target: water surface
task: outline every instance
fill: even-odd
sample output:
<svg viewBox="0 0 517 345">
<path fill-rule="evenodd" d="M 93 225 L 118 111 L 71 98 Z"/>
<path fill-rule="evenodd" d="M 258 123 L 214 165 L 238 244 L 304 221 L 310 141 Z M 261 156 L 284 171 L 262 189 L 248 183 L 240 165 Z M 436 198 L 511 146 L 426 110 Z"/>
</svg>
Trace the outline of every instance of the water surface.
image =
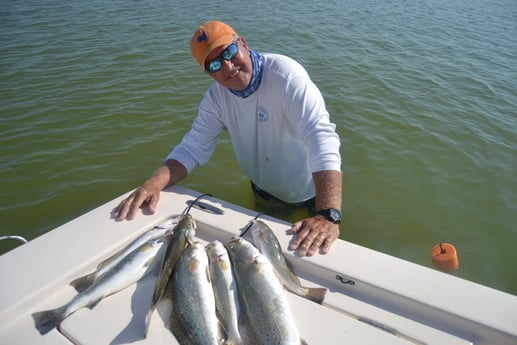
<svg viewBox="0 0 517 345">
<path fill-rule="evenodd" d="M 344 221 L 341 230 L 345 240 L 431 267 L 430 252 L 432 245 L 444 241 L 456 244 L 460 258 L 460 269 L 452 274 L 516 294 L 517 280 L 515 272 L 517 233 L 517 179 L 517 69 L 514 62 L 517 51 L 517 2 L 509 0 L 485 1 L 313 1 L 306 4 L 293 0 L 233 3 L 215 0 L 181 3 L 163 1 L 0 1 L 0 122 L 1 234 L 16 234 L 31 239 L 139 185 L 158 165 L 189 128 L 199 102 L 211 79 L 201 73 L 187 47 L 192 33 L 201 22 L 212 19 L 227 21 L 258 51 L 286 54 L 302 62 L 323 93 L 342 140 Z M 228 136 L 224 135 L 211 161 L 188 177 L 182 185 L 246 207 L 255 208 L 253 195 L 234 158 Z M 301 214 L 281 213 L 273 215 L 294 222 Z M 15 244 L 1 243 L 0 251 L 10 250 Z"/>
</svg>

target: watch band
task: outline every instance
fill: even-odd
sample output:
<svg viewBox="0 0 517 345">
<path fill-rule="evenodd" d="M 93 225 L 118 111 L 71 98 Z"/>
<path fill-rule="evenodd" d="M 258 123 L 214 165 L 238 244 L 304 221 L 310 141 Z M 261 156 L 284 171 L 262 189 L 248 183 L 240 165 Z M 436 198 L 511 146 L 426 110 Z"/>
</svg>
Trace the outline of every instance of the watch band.
<svg viewBox="0 0 517 345">
<path fill-rule="evenodd" d="M 324 209 L 317 211 L 317 214 L 320 215 L 324 216 L 326 219 L 335 224 L 337 224 L 341 223 L 342 219 L 342 214 L 340 210 L 336 208 L 327 208 L 329 209 Z"/>
</svg>

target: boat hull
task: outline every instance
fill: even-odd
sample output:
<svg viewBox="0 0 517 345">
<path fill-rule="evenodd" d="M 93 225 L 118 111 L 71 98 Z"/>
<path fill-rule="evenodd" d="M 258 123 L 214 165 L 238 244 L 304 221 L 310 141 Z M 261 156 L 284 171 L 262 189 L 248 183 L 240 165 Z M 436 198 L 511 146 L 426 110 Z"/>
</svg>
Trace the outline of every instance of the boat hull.
<svg viewBox="0 0 517 345">
<path fill-rule="evenodd" d="M 513 325 L 517 317 L 517 297 L 512 295 L 347 242 L 339 239 L 328 254 L 302 258 L 289 251 L 285 253 L 304 285 L 330 289 L 322 306 L 287 292 L 288 299 L 302 337 L 311 344 L 517 344 L 517 328 Z M 142 233 L 172 216 L 181 213 L 200 193 L 176 185 L 162 192 L 157 212 L 151 215 L 140 215 L 133 221 L 116 222 L 111 216 L 111 211 L 127 193 L 1 256 L 2 292 L 0 296 L 0 339 L 6 343 L 29 344 L 98 344 L 102 343 L 131 344 L 177 343 L 170 331 L 166 328 L 168 305 L 161 304 L 150 325 L 148 337 L 144 339 L 145 317 L 151 301 L 155 276 L 150 275 L 134 285 L 101 301 L 94 309 L 81 310 L 66 319 L 59 328 L 41 336 L 35 328 L 31 317 L 32 313 L 62 305 L 75 295 L 74 289 L 68 285 L 73 279 L 92 271 L 99 262 L 111 255 Z M 225 212 L 221 214 L 192 208 L 191 212 L 198 225 L 196 236 L 203 244 L 216 240 L 224 242 L 241 233 L 248 221 L 256 216 L 256 212 L 213 198 L 205 198 L 205 203 Z M 286 233 L 291 224 L 265 216 L 263 220 L 273 229 L 283 248 L 287 248 L 290 238 Z"/>
</svg>

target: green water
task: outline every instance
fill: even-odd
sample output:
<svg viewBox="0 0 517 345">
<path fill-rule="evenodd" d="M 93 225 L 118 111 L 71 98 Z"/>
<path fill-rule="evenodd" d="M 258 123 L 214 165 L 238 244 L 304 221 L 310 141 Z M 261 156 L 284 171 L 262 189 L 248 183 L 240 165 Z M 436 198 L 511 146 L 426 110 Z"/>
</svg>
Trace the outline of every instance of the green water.
<svg viewBox="0 0 517 345">
<path fill-rule="evenodd" d="M 341 230 L 345 240 L 431 267 L 430 252 L 433 245 L 443 241 L 455 244 L 460 256 L 460 269 L 452 274 L 516 294 L 517 194 L 517 71 L 515 60 L 517 53 L 517 2 L 510 0 L 488 1 L 299 1 L 229 2 L 216 0 L 179 3 L 168 1 L 0 1 L 0 127 L 1 235 L 16 234 L 31 239 L 139 185 L 158 165 L 189 128 L 201 97 L 211 80 L 201 73 L 190 54 L 188 44 L 191 34 L 202 21 L 213 19 L 228 21 L 257 51 L 283 53 L 301 61 L 321 89 L 342 140 L 344 221 Z M 224 135 L 212 159 L 181 184 L 249 208 L 256 207 L 249 183 L 236 164 L 228 137 Z M 273 215 L 293 222 L 301 215 L 282 212 Z M 0 253 L 13 248 L 16 244 L 2 242 Z"/>
</svg>

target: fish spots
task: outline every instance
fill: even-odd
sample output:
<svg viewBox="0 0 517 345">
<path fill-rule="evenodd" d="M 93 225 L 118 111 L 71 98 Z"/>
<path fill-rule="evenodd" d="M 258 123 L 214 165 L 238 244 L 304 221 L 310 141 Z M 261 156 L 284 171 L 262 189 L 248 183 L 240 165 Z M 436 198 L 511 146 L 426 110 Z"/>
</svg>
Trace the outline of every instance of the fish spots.
<svg viewBox="0 0 517 345">
<path fill-rule="evenodd" d="M 274 298 L 272 301 L 272 304 L 273 308 L 275 311 L 281 313 L 284 307 L 284 306 L 283 302 L 278 298 Z"/>
</svg>

